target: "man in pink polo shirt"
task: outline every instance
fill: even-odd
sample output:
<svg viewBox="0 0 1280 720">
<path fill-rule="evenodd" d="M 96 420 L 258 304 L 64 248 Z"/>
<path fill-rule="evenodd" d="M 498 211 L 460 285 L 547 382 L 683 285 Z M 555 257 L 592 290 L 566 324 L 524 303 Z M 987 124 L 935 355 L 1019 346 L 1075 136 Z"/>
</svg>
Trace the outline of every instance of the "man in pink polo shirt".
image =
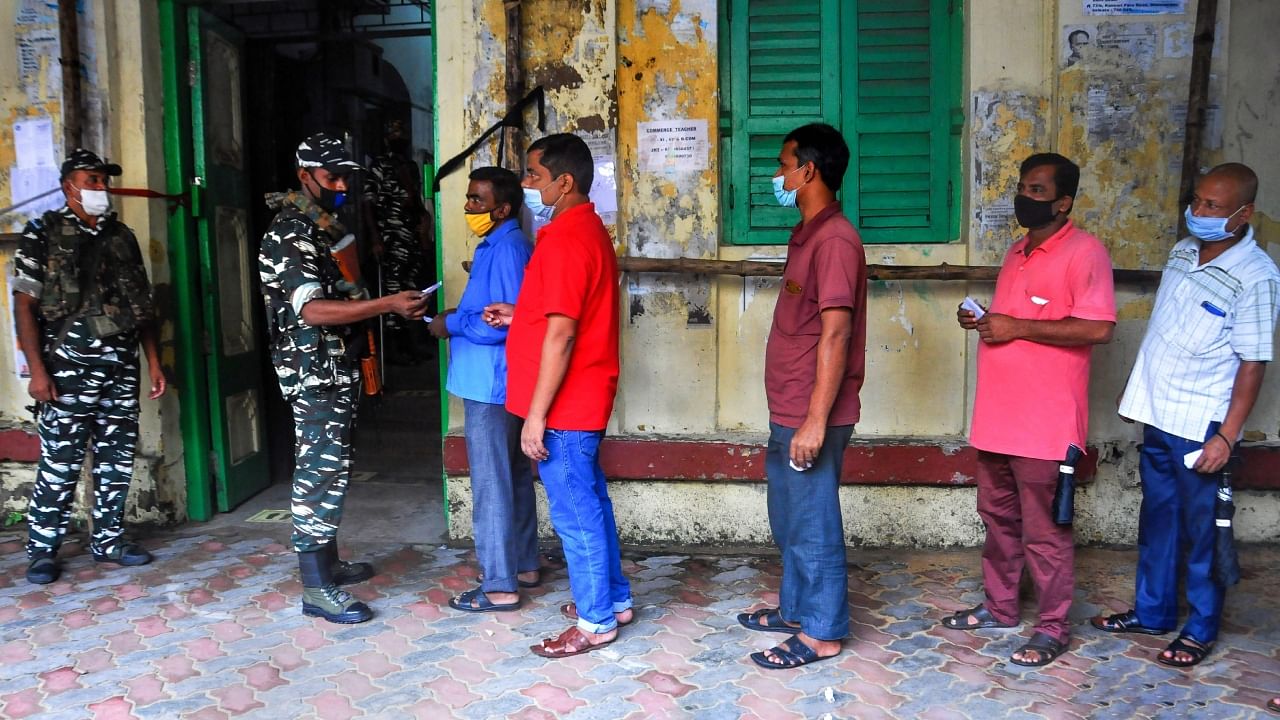
<svg viewBox="0 0 1280 720">
<path fill-rule="evenodd" d="M 1111 263 L 1105 247 L 1094 236 L 1076 227 L 1068 218 L 1078 186 L 1080 168 L 1060 154 L 1035 154 L 1022 163 L 1015 202 L 1016 219 L 1029 232 L 1011 247 L 1000 270 L 991 307 L 980 319 L 962 307 L 957 313 L 961 328 L 978 331 L 977 385 L 970 439 L 979 452 L 977 506 L 988 532 L 982 554 L 986 602 L 943 619 L 944 627 L 964 630 L 1015 627 L 1020 623 L 1018 588 L 1025 563 L 1037 589 L 1040 616 L 1031 640 L 1012 654 L 1012 663 L 1028 666 L 1045 666 L 1065 651 L 1071 637 L 1068 616 L 1074 586 L 1072 526 L 1055 524 L 1051 510 L 1060 466 L 1070 444 L 1084 449 L 1087 435 L 1089 366 L 1092 346 L 1111 340 L 1116 316 Z"/>
</svg>

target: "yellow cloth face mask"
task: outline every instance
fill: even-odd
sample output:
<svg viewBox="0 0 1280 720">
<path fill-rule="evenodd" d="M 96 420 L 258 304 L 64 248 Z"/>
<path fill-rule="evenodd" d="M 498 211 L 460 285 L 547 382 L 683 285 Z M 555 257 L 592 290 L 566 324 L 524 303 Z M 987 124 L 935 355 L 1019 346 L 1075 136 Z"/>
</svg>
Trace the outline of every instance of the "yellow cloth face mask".
<svg viewBox="0 0 1280 720">
<path fill-rule="evenodd" d="M 493 229 L 496 224 L 495 220 L 491 216 L 491 210 L 490 212 L 474 213 L 466 213 L 465 217 L 467 224 L 471 231 L 478 237 L 484 237 Z"/>
</svg>

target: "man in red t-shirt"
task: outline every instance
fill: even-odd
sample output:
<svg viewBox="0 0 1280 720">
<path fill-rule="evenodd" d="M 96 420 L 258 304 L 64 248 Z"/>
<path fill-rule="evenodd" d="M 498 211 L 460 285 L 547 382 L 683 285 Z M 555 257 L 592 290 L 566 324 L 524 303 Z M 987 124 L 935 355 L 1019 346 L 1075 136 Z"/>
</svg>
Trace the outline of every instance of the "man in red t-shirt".
<svg viewBox="0 0 1280 720">
<path fill-rule="evenodd" d="M 1087 436 L 1089 368 L 1092 346 L 1110 341 L 1116 317 L 1112 269 L 1108 253 L 1099 240 L 1069 220 L 1079 182 L 1079 167 L 1056 152 L 1031 155 L 1022 163 L 1014 206 L 1017 220 L 1028 232 L 1011 246 L 997 278 L 993 300 L 980 319 L 963 306 L 956 315 L 961 328 L 978 331 L 977 382 L 969 442 L 978 450 L 977 508 L 987 530 L 982 559 L 985 598 L 982 604 L 944 618 L 942 626 L 963 631 L 1019 626 L 1019 586 L 1025 565 L 1037 590 L 1040 617 L 1029 640 L 1009 658 L 1015 664 L 1034 667 L 1046 665 L 1064 653 L 1070 641 L 1070 609 L 1074 587 L 1072 526 L 1056 524 L 1052 508 L 1060 469 L 1071 445 L 1083 450 Z"/>
<path fill-rule="evenodd" d="M 784 140 L 773 181 L 775 197 L 783 207 L 798 207 L 801 215 L 788 244 L 787 259 L 766 351 L 765 385 L 770 415 L 770 434 L 766 456 L 769 526 L 782 555 L 783 571 L 778 607 L 738 615 L 738 621 L 748 629 L 794 634 L 784 644 L 750 656 L 760 666 L 772 669 L 794 668 L 839 654 L 849 627 L 845 541 L 838 492 L 844 453 L 860 413 L 859 395 L 865 369 L 866 289 L 865 253 L 856 230 L 844 215 L 836 198 L 851 155 L 844 139 L 833 126 L 812 123 L 793 130 Z"/>
<path fill-rule="evenodd" d="M 561 613 L 578 622 L 560 635 L 530 648 L 538 655 L 555 658 L 577 655 L 606 645 L 616 639 L 618 626 L 632 621 L 630 585 L 621 571 L 617 531 L 606 482 L 598 460 L 600 443 L 613 406 L 619 372 L 617 264 L 612 242 L 588 197 L 593 177 L 593 160 L 585 142 L 573 134 L 554 134 L 533 142 L 528 151 L 524 185 L 525 203 L 536 217 L 551 221 L 539 231 L 516 305 L 496 304 L 485 307 L 486 318 L 493 326 L 511 325 L 507 340 L 508 384 L 506 408 L 525 420 L 520 440 L 523 453 L 539 463 L 539 473 L 547 494 L 551 520 L 563 544 L 574 602 L 561 606 Z"/>
</svg>

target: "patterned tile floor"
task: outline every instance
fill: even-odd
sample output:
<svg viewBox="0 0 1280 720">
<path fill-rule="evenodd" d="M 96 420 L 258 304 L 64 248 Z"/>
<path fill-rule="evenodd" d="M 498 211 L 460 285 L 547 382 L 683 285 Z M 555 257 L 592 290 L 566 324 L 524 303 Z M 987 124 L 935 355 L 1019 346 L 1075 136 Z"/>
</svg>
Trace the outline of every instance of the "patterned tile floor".
<svg viewBox="0 0 1280 720">
<path fill-rule="evenodd" d="M 1044 671 L 1021 670 L 1005 661 L 1026 630 L 970 634 L 941 630 L 938 618 L 981 600 L 977 551 L 851 551 L 850 581 L 853 633 L 841 658 L 797 671 L 762 672 L 746 656 L 780 637 L 749 632 L 735 624 L 734 613 L 775 601 L 780 568 L 776 558 L 627 552 L 625 567 L 634 584 L 639 616 L 610 648 L 566 660 L 548 661 L 530 654 L 526 647 L 566 626 L 556 607 L 570 599 L 563 570 L 553 571 L 518 612 L 464 616 L 447 608 L 448 597 L 473 585 L 477 573 L 469 551 L 431 546 L 354 546 L 378 564 L 382 574 L 354 590 L 379 613 L 373 622 L 356 626 L 332 625 L 300 615 L 295 565 L 278 528 L 192 526 L 147 538 L 159 561 L 150 566 L 125 570 L 94 565 L 76 545 L 67 546 L 64 579 L 43 588 L 26 584 L 21 544 L 13 533 L 0 537 L 0 716 L 7 718 L 514 718 L 1136 718 L 1264 718 L 1260 706 L 1280 685 L 1277 645 L 1280 548 L 1244 547 L 1245 581 L 1230 593 L 1224 636 L 1208 662 L 1190 671 L 1171 670 L 1150 660 L 1166 639 L 1109 637 L 1084 623 L 1094 612 L 1126 609 L 1132 593 L 1133 551 L 1087 549 L 1078 555 L 1077 631 L 1071 652 Z"/>
</svg>

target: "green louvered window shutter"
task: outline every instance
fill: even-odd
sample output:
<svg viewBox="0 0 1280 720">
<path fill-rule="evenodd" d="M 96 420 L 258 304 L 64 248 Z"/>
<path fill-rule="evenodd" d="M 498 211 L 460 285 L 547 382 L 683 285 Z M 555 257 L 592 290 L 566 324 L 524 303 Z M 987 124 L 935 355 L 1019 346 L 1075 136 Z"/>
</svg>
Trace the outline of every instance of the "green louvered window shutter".
<svg viewBox="0 0 1280 720">
<path fill-rule="evenodd" d="M 722 90 L 728 78 L 728 93 L 722 92 L 722 107 L 728 110 L 727 125 L 722 121 L 727 162 L 723 163 L 729 242 L 739 244 L 785 244 L 798 216 L 795 210 L 780 207 L 773 196 L 771 182 L 784 135 L 799 125 L 821 121 L 838 126 L 841 112 L 839 45 L 839 0 L 729 0 L 727 68 L 722 62 Z"/>
<path fill-rule="evenodd" d="M 840 196 L 845 210 L 868 243 L 946 242 L 958 238 L 960 143 L 962 124 L 959 0 L 729 0 L 721 20 L 728 29 L 727 48 L 722 49 L 721 88 L 726 241 L 735 244 L 782 244 L 798 217 L 794 210 L 778 208 L 769 186 L 784 135 L 805 122 L 825 121 L 842 130 L 853 154 Z"/>
<path fill-rule="evenodd" d="M 952 56 L 951 27 L 954 0 L 859 0 L 846 6 L 849 10 L 842 19 L 843 56 L 857 61 L 844 63 L 849 70 L 843 79 L 845 134 L 851 148 L 851 182 L 844 195 L 844 209 L 868 243 L 947 242 L 958 220 L 954 196 L 955 174 L 960 162 L 958 139 L 962 123 L 953 121 L 958 115 L 955 88 L 959 64 Z"/>
</svg>

